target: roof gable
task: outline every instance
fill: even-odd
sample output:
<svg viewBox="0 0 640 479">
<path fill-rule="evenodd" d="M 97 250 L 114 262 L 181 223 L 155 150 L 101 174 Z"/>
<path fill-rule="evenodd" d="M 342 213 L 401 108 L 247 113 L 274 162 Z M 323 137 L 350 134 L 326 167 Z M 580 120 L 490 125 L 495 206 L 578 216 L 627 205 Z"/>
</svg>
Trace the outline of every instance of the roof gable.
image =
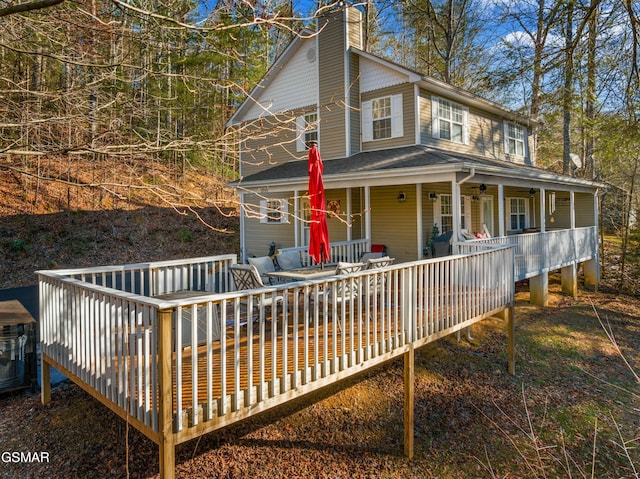
<svg viewBox="0 0 640 479">
<path fill-rule="evenodd" d="M 395 69 L 390 68 L 378 62 L 373 61 L 367 57 L 362 57 L 359 63 L 360 73 L 360 92 L 364 93 L 392 86 L 409 82 L 409 75 L 403 73 Z"/>
<path fill-rule="evenodd" d="M 231 125 L 282 112 L 299 108 L 317 103 L 318 87 L 318 59 L 316 35 L 309 31 L 304 31 L 298 34 L 240 106 L 227 123 Z"/>
</svg>

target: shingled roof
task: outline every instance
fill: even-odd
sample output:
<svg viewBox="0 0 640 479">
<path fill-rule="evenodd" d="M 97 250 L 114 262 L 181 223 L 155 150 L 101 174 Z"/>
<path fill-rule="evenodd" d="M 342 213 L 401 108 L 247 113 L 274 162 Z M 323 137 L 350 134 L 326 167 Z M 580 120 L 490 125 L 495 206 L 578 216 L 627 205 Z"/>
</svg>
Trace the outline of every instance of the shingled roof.
<svg viewBox="0 0 640 479">
<path fill-rule="evenodd" d="M 594 183 L 557 174 L 536 167 L 494 159 L 450 153 L 423 146 L 410 146 L 397 148 L 362 152 L 349 157 L 328 160 L 324 161 L 324 183 L 329 188 L 332 181 L 343 180 L 347 177 L 365 179 L 366 177 L 379 176 L 392 177 L 398 175 L 405 175 L 409 171 L 419 171 L 426 173 L 436 169 L 441 172 L 445 169 L 450 172 L 476 170 L 480 173 L 516 178 L 527 178 L 546 181 L 568 182 L 593 187 Z M 229 186 L 238 187 L 241 183 L 245 188 L 303 183 L 307 180 L 307 161 L 299 160 L 284 163 L 248 176 L 229 184 Z"/>
</svg>

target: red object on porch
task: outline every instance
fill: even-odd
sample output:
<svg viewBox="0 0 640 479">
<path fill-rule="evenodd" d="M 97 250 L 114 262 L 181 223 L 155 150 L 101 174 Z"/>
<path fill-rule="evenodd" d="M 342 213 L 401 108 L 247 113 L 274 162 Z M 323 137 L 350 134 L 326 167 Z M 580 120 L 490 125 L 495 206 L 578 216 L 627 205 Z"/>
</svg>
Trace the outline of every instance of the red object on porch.
<svg viewBox="0 0 640 479">
<path fill-rule="evenodd" d="M 322 176 L 323 170 L 323 164 L 317 146 L 313 145 L 309 149 L 308 167 L 309 181 L 308 192 L 310 200 L 311 216 L 309 243 L 309 248 L 308 253 L 315 263 L 323 263 L 330 258 L 330 248 L 328 231 L 326 219 L 326 205 L 324 188 Z"/>
<path fill-rule="evenodd" d="M 371 252 L 378 253 L 384 253 L 386 249 L 386 246 L 383 244 L 372 244 L 371 247 Z"/>
</svg>

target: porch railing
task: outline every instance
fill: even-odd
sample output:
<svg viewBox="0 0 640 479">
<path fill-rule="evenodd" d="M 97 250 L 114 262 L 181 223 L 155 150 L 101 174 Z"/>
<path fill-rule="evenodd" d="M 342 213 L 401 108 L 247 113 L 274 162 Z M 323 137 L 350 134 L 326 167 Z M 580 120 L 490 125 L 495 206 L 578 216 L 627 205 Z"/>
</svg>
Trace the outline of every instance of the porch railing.
<svg viewBox="0 0 640 479">
<path fill-rule="evenodd" d="M 571 229 L 556 230 L 544 232 L 513 235 L 504 237 L 488 238 L 455 243 L 455 246 L 460 253 L 467 253 L 481 250 L 498 245 L 514 245 L 514 272 L 516 281 L 525 279 L 566 266 L 597 258 L 598 254 L 598 247 L 597 226 Z"/>
<path fill-rule="evenodd" d="M 39 271 L 40 289 L 42 360 L 71 374 L 152 439 L 161 444 L 167 432 L 164 418 L 171 418 L 172 443 L 182 442 L 282 403 L 407 352 L 409 346 L 419 346 L 459 330 L 490 315 L 514 305 L 513 250 L 507 246 L 475 253 L 394 265 L 381 269 L 248 291 L 214 293 L 176 300 L 148 297 L 99 284 L 94 273 Z M 162 293 L 176 288 L 176 274 L 155 276 L 162 283 L 155 290 Z M 226 264 L 227 257 L 208 258 L 216 264 Z M 129 284 L 115 281 L 114 286 Z M 185 264 L 203 264 L 198 260 Z"/>
<path fill-rule="evenodd" d="M 369 239 L 358 239 L 349 241 L 335 242 L 330 243 L 330 257 L 325 261 L 328 263 L 336 263 L 340 261 L 353 262 L 359 261 L 363 254 L 371 250 L 371 243 Z M 292 247 L 280 248 L 279 251 L 294 251 L 300 253 L 302 262 L 305 266 L 311 265 L 312 262 L 308 254 L 308 246 L 301 246 L 297 247 Z"/>
</svg>

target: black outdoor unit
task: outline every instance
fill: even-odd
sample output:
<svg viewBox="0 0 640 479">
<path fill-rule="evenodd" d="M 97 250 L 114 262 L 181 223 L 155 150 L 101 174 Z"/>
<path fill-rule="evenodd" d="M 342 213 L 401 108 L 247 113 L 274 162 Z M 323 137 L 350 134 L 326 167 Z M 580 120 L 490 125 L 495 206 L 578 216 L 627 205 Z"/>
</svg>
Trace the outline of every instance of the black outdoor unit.
<svg viewBox="0 0 640 479">
<path fill-rule="evenodd" d="M 36 362 L 36 321 L 18 300 L 0 301 L 0 393 L 26 388 L 34 388 L 37 379 Z"/>
</svg>

